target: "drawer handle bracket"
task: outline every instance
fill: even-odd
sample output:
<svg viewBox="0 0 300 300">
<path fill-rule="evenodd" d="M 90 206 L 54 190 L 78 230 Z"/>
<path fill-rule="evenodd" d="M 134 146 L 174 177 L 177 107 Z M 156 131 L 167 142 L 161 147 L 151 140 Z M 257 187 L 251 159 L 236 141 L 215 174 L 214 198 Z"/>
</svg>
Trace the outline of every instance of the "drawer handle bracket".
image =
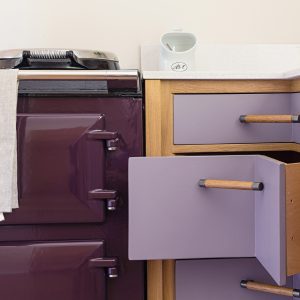
<svg viewBox="0 0 300 300">
<path fill-rule="evenodd" d="M 243 123 L 300 123 L 300 115 L 241 115 L 239 118 L 240 122 Z"/>
<path fill-rule="evenodd" d="M 230 189 L 245 190 L 262 191 L 264 188 L 264 184 L 261 182 L 243 181 L 231 180 L 227 180 L 207 179 L 200 179 L 198 183 L 200 187 L 207 188 L 213 188 Z"/>
<path fill-rule="evenodd" d="M 252 281 L 250 280 L 243 280 L 240 282 L 240 286 L 247 289 L 260 292 L 270 293 L 285 296 L 300 298 L 300 290 L 298 289 L 294 289 L 278 286 L 271 285 Z"/>
<path fill-rule="evenodd" d="M 114 257 L 105 257 L 101 258 L 94 258 L 89 260 L 89 267 L 92 268 L 105 268 L 107 272 L 107 276 L 110 278 L 116 278 L 119 276 L 118 267 L 118 259 Z"/>
<path fill-rule="evenodd" d="M 104 200 L 106 201 L 107 209 L 107 210 L 111 211 L 115 211 L 117 209 L 119 202 L 119 198 L 117 194 L 117 191 L 113 190 L 95 189 L 88 192 L 88 198 L 91 199 L 95 199 Z"/>
</svg>

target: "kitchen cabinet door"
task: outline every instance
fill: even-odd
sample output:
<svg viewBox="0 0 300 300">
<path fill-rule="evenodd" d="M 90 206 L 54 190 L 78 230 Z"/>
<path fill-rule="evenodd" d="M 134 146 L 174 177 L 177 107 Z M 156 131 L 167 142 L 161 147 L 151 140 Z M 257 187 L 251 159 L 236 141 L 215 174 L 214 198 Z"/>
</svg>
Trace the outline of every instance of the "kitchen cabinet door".
<svg viewBox="0 0 300 300">
<path fill-rule="evenodd" d="M 91 241 L 87 242 L 57 242 L 39 243 L 0 245 L 0 290 L 2 299 L 17 300 L 81 300 L 106 300 L 106 281 L 105 276 L 106 270 L 102 268 L 96 268 L 92 265 L 94 261 L 104 256 L 104 245 L 103 241 Z"/>
<path fill-rule="evenodd" d="M 104 116 L 100 114 L 19 114 L 17 123 L 18 141 L 18 176 L 19 198 L 19 208 L 6 216 L 5 224 L 25 224 L 103 222 L 105 215 L 105 200 L 116 197 L 116 191 L 106 191 L 104 182 L 105 162 L 105 150 L 106 140 L 104 124 Z"/>
</svg>

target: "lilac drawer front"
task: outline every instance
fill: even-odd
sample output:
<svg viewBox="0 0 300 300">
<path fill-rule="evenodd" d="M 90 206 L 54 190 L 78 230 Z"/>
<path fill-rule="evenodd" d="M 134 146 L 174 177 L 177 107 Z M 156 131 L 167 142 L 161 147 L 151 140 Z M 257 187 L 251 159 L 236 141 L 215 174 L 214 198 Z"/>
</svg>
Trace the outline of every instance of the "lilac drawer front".
<svg viewBox="0 0 300 300">
<path fill-rule="evenodd" d="M 260 124 L 244 124 L 239 121 L 240 115 L 255 114 L 263 115 L 286 114 L 292 114 L 292 102 L 291 94 L 198 94 L 196 95 L 174 95 L 174 144 L 208 144 L 231 143 L 252 143 L 275 142 L 290 142 L 293 140 L 292 133 L 293 124 Z M 293 102 L 299 102 L 300 98 L 294 98 Z"/>
<path fill-rule="evenodd" d="M 247 279 L 267 283 L 272 285 L 276 284 L 269 275 L 255 258 L 247 258 L 243 259 L 230 259 L 208 260 L 176 261 L 176 300 L 218 300 L 222 299 L 227 300 L 283 300 L 288 299 L 287 297 L 271 294 L 256 292 L 241 288 L 239 284 L 241 280 Z M 288 281 L 287 287 L 300 288 L 299 283 L 291 277 Z"/>
<path fill-rule="evenodd" d="M 285 196 L 284 164 L 264 156 L 254 155 L 245 155 L 241 156 L 207 156 L 140 158 L 131 158 L 129 164 L 129 257 L 136 260 L 153 259 L 168 259 L 257 257 L 278 283 L 283 284 L 286 278 L 285 265 L 285 213 L 284 209 Z M 263 191 L 253 191 L 222 189 L 210 189 L 202 188 L 197 184 L 201 178 L 208 178 L 263 182 L 265 186 Z"/>
</svg>

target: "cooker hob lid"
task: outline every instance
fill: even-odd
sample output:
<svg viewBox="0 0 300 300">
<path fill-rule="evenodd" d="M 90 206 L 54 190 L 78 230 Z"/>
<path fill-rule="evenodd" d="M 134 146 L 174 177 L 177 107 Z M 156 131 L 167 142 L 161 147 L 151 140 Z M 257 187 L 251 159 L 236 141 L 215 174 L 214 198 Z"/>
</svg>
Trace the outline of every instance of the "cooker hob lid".
<svg viewBox="0 0 300 300">
<path fill-rule="evenodd" d="M 102 70 L 120 70 L 118 58 L 113 53 L 94 50 L 79 50 L 57 49 L 40 49 L 37 48 L 33 49 L 16 49 L 0 51 L 0 69 L 79 69 Z"/>
</svg>

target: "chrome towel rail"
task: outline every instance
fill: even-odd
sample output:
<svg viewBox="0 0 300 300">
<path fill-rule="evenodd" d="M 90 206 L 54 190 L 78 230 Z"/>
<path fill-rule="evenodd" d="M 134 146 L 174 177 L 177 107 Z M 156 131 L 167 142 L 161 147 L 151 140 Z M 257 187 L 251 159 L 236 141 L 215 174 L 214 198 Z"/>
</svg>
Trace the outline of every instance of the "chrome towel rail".
<svg viewBox="0 0 300 300">
<path fill-rule="evenodd" d="M 21 80 L 135 80 L 139 81 L 139 78 L 137 70 L 95 70 L 25 70 L 23 69 L 18 71 L 18 79 Z M 138 87 L 139 83 L 138 81 Z"/>
</svg>

